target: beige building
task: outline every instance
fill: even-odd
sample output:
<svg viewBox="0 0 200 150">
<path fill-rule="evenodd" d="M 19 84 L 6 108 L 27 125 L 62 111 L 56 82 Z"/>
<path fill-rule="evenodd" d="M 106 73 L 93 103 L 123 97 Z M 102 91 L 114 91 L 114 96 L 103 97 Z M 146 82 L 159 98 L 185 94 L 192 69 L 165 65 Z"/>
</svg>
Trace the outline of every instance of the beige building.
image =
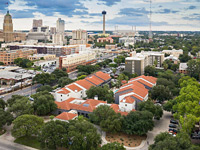
<svg viewBox="0 0 200 150">
<path fill-rule="evenodd" d="M 163 50 L 162 53 L 174 56 L 175 57 L 179 58 L 180 55 L 183 54 L 183 50 L 182 49 L 178 50 L 174 49 L 172 50 Z"/>
<path fill-rule="evenodd" d="M 70 39 L 70 45 L 81 44 L 87 44 L 88 40 L 88 35 L 86 30 L 84 30 L 78 29 L 80 30 L 76 30 L 72 31 L 72 39 Z"/>
<path fill-rule="evenodd" d="M 50 54 L 34 54 L 29 56 L 28 55 L 28 59 L 32 61 L 35 60 L 51 60 L 56 58 L 56 55 Z"/>
<path fill-rule="evenodd" d="M 24 33 L 17 32 L 13 32 L 13 28 L 12 17 L 9 13 L 9 11 L 6 12 L 8 13 L 4 16 L 3 31 L 3 36 L 2 38 L 2 33 L 0 33 L 0 41 L 10 42 L 17 41 L 21 41 L 26 40 L 26 34 Z"/>
<path fill-rule="evenodd" d="M 6 65 L 12 65 L 14 64 L 14 60 L 18 58 L 28 58 L 28 56 L 33 54 L 37 54 L 37 49 L 21 49 L 17 50 L 0 50 L 0 62 L 2 62 Z"/>
<path fill-rule="evenodd" d="M 144 74 L 144 70 L 146 66 L 152 66 L 156 64 L 158 64 L 154 67 L 160 67 L 158 68 L 162 67 L 162 64 L 164 60 L 164 54 L 163 54 L 159 52 L 146 52 L 142 51 L 142 52 L 137 54 L 134 52 L 131 53 L 131 57 L 127 57 L 125 63 L 125 71 L 132 73 L 132 74 L 137 73 L 139 75 L 140 75 Z"/>
<path fill-rule="evenodd" d="M 59 66 L 60 70 L 62 68 L 66 68 L 68 73 L 69 72 L 70 72 L 76 69 L 77 66 L 81 65 L 85 65 L 90 64 L 96 62 L 96 54 L 92 52 L 82 52 L 84 53 L 75 54 L 64 56 L 60 56 L 59 61 Z"/>
<path fill-rule="evenodd" d="M 66 41 L 65 37 L 63 33 L 56 33 L 58 34 L 54 34 L 52 35 L 53 43 L 59 45 L 63 45 L 67 43 L 67 39 Z"/>
<path fill-rule="evenodd" d="M 43 26 L 43 22 L 42 19 L 36 20 L 35 18 L 33 21 L 33 28 L 36 27 L 42 27 Z"/>
</svg>

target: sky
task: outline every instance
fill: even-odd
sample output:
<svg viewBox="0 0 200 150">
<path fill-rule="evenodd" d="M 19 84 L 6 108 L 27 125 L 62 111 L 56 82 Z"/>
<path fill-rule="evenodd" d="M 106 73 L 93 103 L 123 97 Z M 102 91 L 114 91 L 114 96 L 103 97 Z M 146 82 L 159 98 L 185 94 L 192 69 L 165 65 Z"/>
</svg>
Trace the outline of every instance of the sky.
<svg viewBox="0 0 200 150">
<path fill-rule="evenodd" d="M 89 30 L 102 30 L 102 16 L 101 12 L 104 10 L 107 12 L 106 17 L 106 30 L 115 30 L 115 27 L 118 26 L 118 30 L 131 30 L 133 26 L 135 28 L 138 30 L 149 30 L 149 25 L 150 17 L 149 13 L 150 9 L 150 4 L 149 0 L 0 0 L 0 29 L 4 28 L 3 27 L 3 20 L 7 10 L 9 10 L 13 18 L 13 22 L 14 30 L 30 30 L 32 27 L 32 19 L 43 19 L 43 26 L 56 27 L 56 20 L 59 18 L 65 20 L 65 29 L 68 30 L 82 29 Z M 152 30 L 157 31 L 200 31 L 200 0 L 152 0 Z M 6 4 L 8 1 L 8 5 Z"/>
</svg>

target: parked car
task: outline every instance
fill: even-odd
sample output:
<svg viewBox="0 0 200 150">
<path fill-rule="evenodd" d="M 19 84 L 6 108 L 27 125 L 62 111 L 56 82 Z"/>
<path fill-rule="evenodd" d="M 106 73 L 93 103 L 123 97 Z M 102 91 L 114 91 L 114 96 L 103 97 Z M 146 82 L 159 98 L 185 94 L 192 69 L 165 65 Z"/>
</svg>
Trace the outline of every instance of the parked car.
<svg viewBox="0 0 200 150">
<path fill-rule="evenodd" d="M 170 123 L 174 124 L 178 124 L 178 121 L 177 121 L 173 119 L 172 120 L 171 118 Z"/>
<path fill-rule="evenodd" d="M 172 128 L 176 128 L 178 127 L 174 124 L 169 124 L 169 127 Z"/>
<path fill-rule="evenodd" d="M 177 130 L 173 128 L 169 128 L 168 132 L 169 131 L 170 132 L 177 133 L 178 131 Z"/>
</svg>

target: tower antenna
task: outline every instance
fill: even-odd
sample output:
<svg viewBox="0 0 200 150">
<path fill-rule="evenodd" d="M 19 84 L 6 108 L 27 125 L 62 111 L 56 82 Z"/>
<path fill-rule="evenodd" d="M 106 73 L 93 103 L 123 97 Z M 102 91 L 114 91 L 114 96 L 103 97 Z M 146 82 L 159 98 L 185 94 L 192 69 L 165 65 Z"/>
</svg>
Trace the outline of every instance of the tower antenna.
<svg viewBox="0 0 200 150">
<path fill-rule="evenodd" d="M 151 42 L 153 37 L 152 32 L 152 0 L 150 0 L 150 9 L 149 16 L 150 14 L 149 25 L 149 39 Z"/>
</svg>

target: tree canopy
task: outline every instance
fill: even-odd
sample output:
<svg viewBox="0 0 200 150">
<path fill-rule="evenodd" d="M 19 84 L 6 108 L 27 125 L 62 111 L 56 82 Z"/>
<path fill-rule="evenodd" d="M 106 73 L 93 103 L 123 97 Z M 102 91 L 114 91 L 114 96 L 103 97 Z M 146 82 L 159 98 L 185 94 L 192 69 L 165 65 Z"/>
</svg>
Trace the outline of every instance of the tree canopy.
<svg viewBox="0 0 200 150">
<path fill-rule="evenodd" d="M 74 81 L 67 77 L 61 77 L 58 81 L 58 85 L 59 87 L 63 87 L 73 82 Z"/>
<path fill-rule="evenodd" d="M 120 114 L 115 113 L 115 111 L 111 108 L 109 107 L 111 106 L 103 105 L 98 107 L 96 107 L 98 108 L 94 110 L 93 113 L 89 114 L 90 121 L 98 125 L 100 125 L 101 129 L 107 132 L 120 132 L 121 130 L 122 122 L 122 118 Z"/>
<path fill-rule="evenodd" d="M 87 97 L 87 98 L 91 98 L 92 99 L 97 95 L 99 100 L 103 100 L 109 102 L 107 103 L 112 103 L 114 100 L 114 93 L 110 90 L 108 86 L 105 85 L 102 87 L 99 86 L 97 87 L 92 86 L 89 90 L 86 91 Z"/>
<path fill-rule="evenodd" d="M 44 85 L 47 84 L 53 84 L 56 80 L 56 76 L 54 74 L 44 73 L 40 73 L 42 74 L 38 74 L 33 78 L 33 82 L 36 82 Z"/>
<path fill-rule="evenodd" d="M 2 109 L 1 107 L 0 110 L 0 132 L 2 128 L 4 125 L 11 125 L 11 124 L 14 119 L 11 113 Z"/>
<path fill-rule="evenodd" d="M 125 132 L 127 134 L 133 135 L 131 134 L 143 135 L 147 133 L 147 132 L 152 130 L 154 126 L 153 118 L 153 114 L 151 112 L 145 111 L 137 111 L 133 112 L 133 111 L 128 114 L 128 115 L 124 117 L 122 128 L 123 132 Z"/>
<path fill-rule="evenodd" d="M 173 136 L 166 132 L 162 133 L 161 133 L 155 137 L 154 142 L 155 140 L 154 144 L 150 145 L 149 150 L 198 150 L 199 148 L 191 144 L 191 141 L 189 136 L 185 133 L 178 133 L 176 137 Z"/>
<path fill-rule="evenodd" d="M 20 67 L 24 68 L 28 68 L 32 66 L 34 64 L 28 59 L 22 58 L 18 58 L 14 60 L 14 63 Z"/>
<path fill-rule="evenodd" d="M 39 132 L 44 122 L 43 119 L 34 115 L 24 115 L 17 117 L 13 122 L 13 127 L 11 131 L 13 137 L 14 136 L 16 138 L 20 137 L 27 136 L 29 137 L 34 135 L 38 135 Z"/>
<path fill-rule="evenodd" d="M 44 148 L 53 149 L 55 149 L 59 147 L 67 147 L 69 146 L 68 139 L 68 129 L 69 123 L 57 120 L 55 121 L 50 121 L 44 124 L 42 128 L 41 129 L 41 133 L 39 135 L 39 141 L 41 142 L 41 146 Z"/>
<path fill-rule="evenodd" d="M 55 110 L 56 110 L 57 106 L 54 101 L 54 99 L 53 95 L 46 91 L 42 91 L 44 92 L 40 92 L 33 95 L 32 96 L 34 99 L 33 105 L 35 113 L 38 115 L 46 115 L 51 112 Z"/>
<path fill-rule="evenodd" d="M 14 113 L 15 118 L 16 117 L 26 114 L 33 114 L 33 109 L 32 105 L 30 101 L 27 97 L 21 96 L 14 96 L 9 100 L 8 101 L 9 105 L 8 107 L 8 111 Z"/>
<path fill-rule="evenodd" d="M 162 116 L 163 115 L 163 111 L 161 106 L 156 105 L 155 106 L 153 102 L 149 101 L 146 101 L 138 104 L 138 110 L 141 111 L 147 111 L 151 112 L 154 116 L 154 118 L 159 120 Z"/>
<path fill-rule="evenodd" d="M 37 88 L 36 92 L 39 92 L 46 91 L 50 92 L 54 89 L 49 85 L 44 85 L 42 86 L 38 88 Z"/>
<path fill-rule="evenodd" d="M 163 85 L 156 85 L 158 86 L 154 86 L 151 90 L 150 92 L 151 94 L 151 98 L 155 100 L 157 100 L 161 102 L 166 101 L 164 100 L 168 100 L 172 98 L 172 95 L 168 87 L 166 87 Z"/>
</svg>

